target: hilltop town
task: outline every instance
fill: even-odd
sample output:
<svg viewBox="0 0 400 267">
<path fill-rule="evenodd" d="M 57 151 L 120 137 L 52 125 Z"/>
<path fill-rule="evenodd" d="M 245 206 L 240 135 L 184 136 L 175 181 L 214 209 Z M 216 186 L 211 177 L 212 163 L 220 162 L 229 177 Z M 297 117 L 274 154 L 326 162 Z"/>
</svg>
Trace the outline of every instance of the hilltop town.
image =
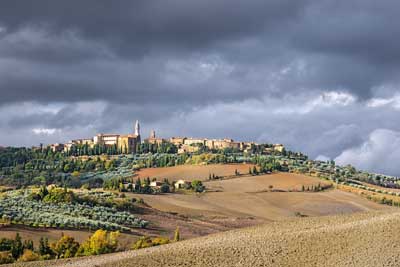
<svg viewBox="0 0 400 267">
<path fill-rule="evenodd" d="M 139 121 L 135 121 L 133 133 L 129 134 L 109 134 L 101 133 L 97 134 L 92 138 L 75 139 L 65 144 L 59 143 L 49 145 L 49 148 L 54 152 L 67 152 L 74 148 L 85 146 L 91 149 L 98 147 L 103 149 L 114 148 L 118 154 L 125 154 L 136 153 L 138 150 L 138 146 L 142 143 L 161 145 L 167 143 L 173 144 L 177 149 L 177 154 L 186 153 L 194 153 L 205 147 L 210 150 L 217 150 L 230 149 L 235 151 L 248 152 L 252 149 L 260 148 L 260 145 L 254 142 L 237 142 L 230 138 L 218 139 L 199 138 L 187 137 L 176 137 L 164 138 L 156 136 L 155 130 L 151 130 L 149 137 L 143 140 L 141 138 Z M 286 149 L 282 144 L 272 144 L 268 146 L 264 145 L 262 149 L 266 152 L 271 152 L 275 151 L 282 152 Z"/>
</svg>

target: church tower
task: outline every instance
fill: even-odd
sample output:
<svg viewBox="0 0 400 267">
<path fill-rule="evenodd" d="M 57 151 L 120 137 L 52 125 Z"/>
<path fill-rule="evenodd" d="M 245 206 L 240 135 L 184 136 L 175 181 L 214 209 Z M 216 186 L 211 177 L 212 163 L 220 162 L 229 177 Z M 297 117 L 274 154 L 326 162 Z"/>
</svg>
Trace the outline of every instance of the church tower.
<svg viewBox="0 0 400 267">
<path fill-rule="evenodd" d="M 156 137 L 155 130 L 151 130 L 150 134 L 150 138 L 153 139 L 157 138 Z"/>
<path fill-rule="evenodd" d="M 139 122 L 140 121 L 136 120 L 135 127 L 134 126 L 135 131 L 135 135 L 140 136 L 140 127 Z"/>
</svg>

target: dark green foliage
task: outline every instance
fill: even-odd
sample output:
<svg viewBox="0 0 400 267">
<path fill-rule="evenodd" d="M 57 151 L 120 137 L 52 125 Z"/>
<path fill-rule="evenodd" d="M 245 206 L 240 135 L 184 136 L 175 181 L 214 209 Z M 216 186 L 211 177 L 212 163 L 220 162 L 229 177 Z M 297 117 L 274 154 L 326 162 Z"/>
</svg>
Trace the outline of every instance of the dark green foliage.
<svg viewBox="0 0 400 267">
<path fill-rule="evenodd" d="M 163 193 L 169 193 L 170 191 L 170 185 L 166 183 L 164 183 L 160 188 L 160 192 Z"/>
<path fill-rule="evenodd" d="M 52 255 L 53 253 L 49 245 L 48 238 L 46 237 L 41 237 L 39 243 L 39 254 L 43 256 L 44 255 Z"/>
<path fill-rule="evenodd" d="M 145 178 L 144 186 L 142 188 L 140 193 L 149 194 L 153 193 L 153 189 L 150 186 L 150 179 L 148 176 L 146 180 Z"/>
<path fill-rule="evenodd" d="M 5 238 L 1 238 L 0 241 L 0 251 L 10 251 L 13 245 L 14 241 L 11 239 Z"/>
<path fill-rule="evenodd" d="M 203 185 L 201 181 L 197 180 L 195 180 L 191 182 L 191 188 L 196 192 L 203 192 L 205 190 L 205 186 Z"/>
<path fill-rule="evenodd" d="M 142 190 L 142 184 L 140 179 L 139 177 L 136 181 L 135 186 L 134 188 L 135 192 L 141 192 Z"/>
<path fill-rule="evenodd" d="M 12 244 L 10 251 L 14 259 L 17 259 L 22 255 L 24 248 L 21 237 L 20 237 L 19 233 L 17 233 L 15 238 Z"/>
<path fill-rule="evenodd" d="M 138 144 L 137 149 L 137 153 L 140 154 L 145 154 L 150 153 L 154 154 L 156 153 L 173 154 L 177 153 L 178 149 L 175 145 L 169 142 L 164 142 L 160 144 L 152 144 L 147 142 L 143 142 L 145 143 Z"/>
</svg>

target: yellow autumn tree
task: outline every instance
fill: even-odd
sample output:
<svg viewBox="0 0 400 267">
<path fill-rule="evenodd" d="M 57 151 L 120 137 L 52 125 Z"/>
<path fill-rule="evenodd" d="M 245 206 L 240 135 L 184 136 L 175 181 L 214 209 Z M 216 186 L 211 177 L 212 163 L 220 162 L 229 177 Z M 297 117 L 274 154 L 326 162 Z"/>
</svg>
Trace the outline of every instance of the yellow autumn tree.
<svg viewBox="0 0 400 267">
<path fill-rule="evenodd" d="M 78 251 L 78 255 L 97 255 L 107 253 L 115 252 L 118 246 L 118 238 L 120 234 L 118 231 L 112 232 L 108 232 L 105 230 L 99 229 L 83 243 L 80 247 Z"/>
<path fill-rule="evenodd" d="M 56 258 L 67 258 L 74 257 L 79 247 L 79 244 L 74 238 L 67 235 L 62 235 L 60 239 L 57 241 L 51 244 L 50 246 L 52 250 L 56 256 Z"/>
</svg>

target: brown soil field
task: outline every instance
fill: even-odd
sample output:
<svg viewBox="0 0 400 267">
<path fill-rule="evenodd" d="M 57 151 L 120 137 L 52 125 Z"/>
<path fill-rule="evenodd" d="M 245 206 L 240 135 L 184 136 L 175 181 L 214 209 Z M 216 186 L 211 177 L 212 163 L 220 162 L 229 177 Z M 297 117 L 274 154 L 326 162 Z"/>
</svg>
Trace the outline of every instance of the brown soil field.
<svg viewBox="0 0 400 267">
<path fill-rule="evenodd" d="M 183 165 L 171 167 L 155 168 L 144 168 L 137 172 L 138 177 L 143 178 L 156 178 L 159 180 L 166 178 L 172 181 L 176 181 L 180 179 L 184 179 L 189 181 L 196 180 L 200 180 L 204 181 L 209 179 L 209 175 L 214 174 L 218 176 L 232 176 L 235 174 L 235 170 L 238 170 L 240 174 L 248 174 L 249 168 L 254 166 L 251 164 L 214 164 L 210 165 Z"/>
<path fill-rule="evenodd" d="M 299 212 L 304 215 L 315 216 L 384 209 L 388 208 L 351 193 L 333 189 L 320 192 L 271 192 L 268 186 L 273 185 L 273 190 L 292 191 L 300 190 L 302 185 L 308 187 L 319 184 L 323 185 L 329 183 L 317 178 L 291 173 L 278 173 L 268 175 L 248 176 L 224 180 L 205 181 L 205 185 L 211 192 L 199 194 L 177 194 L 155 195 L 132 195 L 136 197 L 142 197 L 146 203 L 155 209 L 166 212 L 171 212 L 190 217 L 207 218 L 230 218 L 234 219 L 255 218 L 270 221 L 282 220 L 295 216 Z"/>
<path fill-rule="evenodd" d="M 299 218 L 253 227 L 220 233 L 152 248 L 105 255 L 67 260 L 16 264 L 16 266 L 34 267 L 39 266 L 69 267 L 74 266 L 87 267 L 91 266 L 104 267 L 137 267 L 164 266 L 168 267 L 177 266 L 216 266 L 223 267 L 242 266 L 246 267 L 265 266 L 314 266 L 318 267 L 343 266 L 400 266 L 400 211 L 393 211 L 371 212 L 309 218 Z"/>
</svg>

